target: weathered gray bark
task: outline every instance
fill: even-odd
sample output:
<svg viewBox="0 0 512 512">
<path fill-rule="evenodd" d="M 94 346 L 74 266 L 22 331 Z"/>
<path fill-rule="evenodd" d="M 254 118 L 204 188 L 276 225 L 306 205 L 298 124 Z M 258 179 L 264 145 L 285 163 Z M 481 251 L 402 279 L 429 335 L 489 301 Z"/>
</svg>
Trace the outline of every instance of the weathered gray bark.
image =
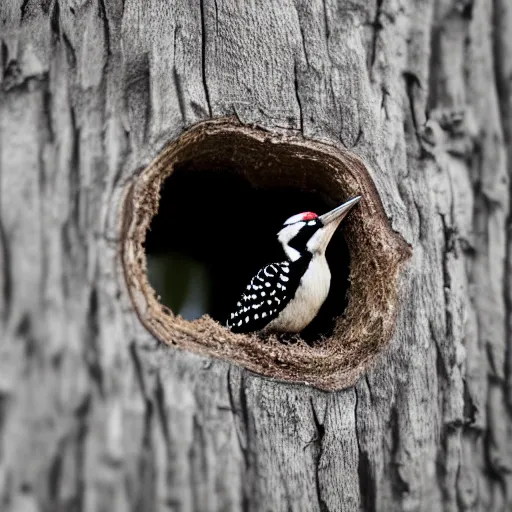
<svg viewBox="0 0 512 512">
<path fill-rule="evenodd" d="M 512 507 L 512 303 L 508 173 L 512 156 L 512 6 L 509 0 L 334 1 L 142 0 L 3 0 L 0 4 L 0 289 L 0 511 L 238 510 L 377 511 L 508 510 Z M 414 249 L 402 283 L 397 331 L 389 347 L 355 387 L 335 393 L 273 382 L 236 367 L 159 346 L 141 326 L 130 304 L 120 268 L 117 245 L 119 200 L 133 173 L 165 143 L 193 123 L 214 116 L 235 115 L 244 123 L 255 123 L 271 130 L 290 130 L 352 150 L 368 161 L 392 225 Z"/>
</svg>

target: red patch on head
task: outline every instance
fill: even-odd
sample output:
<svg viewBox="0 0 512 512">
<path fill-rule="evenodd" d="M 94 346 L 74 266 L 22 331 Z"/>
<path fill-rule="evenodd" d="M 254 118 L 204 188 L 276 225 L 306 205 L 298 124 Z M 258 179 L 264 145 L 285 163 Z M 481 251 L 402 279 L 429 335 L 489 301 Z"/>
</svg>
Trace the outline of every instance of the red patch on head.
<svg viewBox="0 0 512 512">
<path fill-rule="evenodd" d="M 303 221 L 307 221 L 315 219 L 319 216 L 318 215 L 312 212 L 306 212 L 302 214 L 302 219 Z"/>
</svg>

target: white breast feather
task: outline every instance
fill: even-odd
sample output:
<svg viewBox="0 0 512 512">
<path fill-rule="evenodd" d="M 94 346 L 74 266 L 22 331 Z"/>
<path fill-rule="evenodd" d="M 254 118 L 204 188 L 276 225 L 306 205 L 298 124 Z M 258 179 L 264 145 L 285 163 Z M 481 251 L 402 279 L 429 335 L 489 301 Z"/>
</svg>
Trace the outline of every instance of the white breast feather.
<svg viewBox="0 0 512 512">
<path fill-rule="evenodd" d="M 313 258 L 308 268 L 302 277 L 301 281 L 294 297 L 287 305 L 277 318 L 276 318 L 266 326 L 264 330 L 283 332 L 292 332 L 296 333 L 302 330 L 314 319 L 325 300 L 329 291 L 331 274 L 325 256 L 316 254 Z"/>
</svg>

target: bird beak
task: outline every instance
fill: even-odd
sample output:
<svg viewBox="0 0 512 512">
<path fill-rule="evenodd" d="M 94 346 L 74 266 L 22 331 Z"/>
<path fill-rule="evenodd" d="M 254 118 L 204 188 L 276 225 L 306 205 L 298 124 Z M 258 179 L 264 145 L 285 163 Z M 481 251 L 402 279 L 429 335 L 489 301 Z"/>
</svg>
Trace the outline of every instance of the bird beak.
<svg viewBox="0 0 512 512">
<path fill-rule="evenodd" d="M 319 217 L 325 227 L 326 226 L 332 223 L 335 223 L 337 227 L 341 221 L 347 214 L 352 208 L 356 204 L 361 200 L 361 196 L 357 196 L 352 198 L 343 204 Z"/>
<path fill-rule="evenodd" d="M 352 208 L 354 206 L 360 201 L 361 196 L 356 196 L 334 209 L 318 217 L 320 218 L 324 226 L 320 229 L 317 232 L 312 238 L 308 244 L 308 248 L 314 252 L 324 252 L 333 235 L 340 223 Z"/>
</svg>

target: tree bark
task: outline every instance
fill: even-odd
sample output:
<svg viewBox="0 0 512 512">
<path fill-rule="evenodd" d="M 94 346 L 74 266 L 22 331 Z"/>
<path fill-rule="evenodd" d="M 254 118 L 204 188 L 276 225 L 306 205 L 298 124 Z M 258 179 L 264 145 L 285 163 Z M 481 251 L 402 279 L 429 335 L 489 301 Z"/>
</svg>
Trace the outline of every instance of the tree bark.
<svg viewBox="0 0 512 512">
<path fill-rule="evenodd" d="M 509 172 L 512 156 L 512 5 L 509 0 L 375 0 L 294 0 L 249 2 L 234 0 L 89 0 L 3 0 L 0 9 L 0 511 L 123 511 L 127 510 L 406 511 L 509 510 L 512 506 L 512 244 L 509 233 Z M 231 115 L 274 132 L 295 133 L 353 151 L 367 162 L 393 228 L 413 247 L 402 279 L 396 332 L 389 345 L 354 387 L 330 394 L 311 387 L 278 383 L 224 362 L 171 349 L 155 341 L 141 325 L 128 297 L 119 258 L 119 202 L 135 173 L 168 141 L 200 120 Z"/>
</svg>

